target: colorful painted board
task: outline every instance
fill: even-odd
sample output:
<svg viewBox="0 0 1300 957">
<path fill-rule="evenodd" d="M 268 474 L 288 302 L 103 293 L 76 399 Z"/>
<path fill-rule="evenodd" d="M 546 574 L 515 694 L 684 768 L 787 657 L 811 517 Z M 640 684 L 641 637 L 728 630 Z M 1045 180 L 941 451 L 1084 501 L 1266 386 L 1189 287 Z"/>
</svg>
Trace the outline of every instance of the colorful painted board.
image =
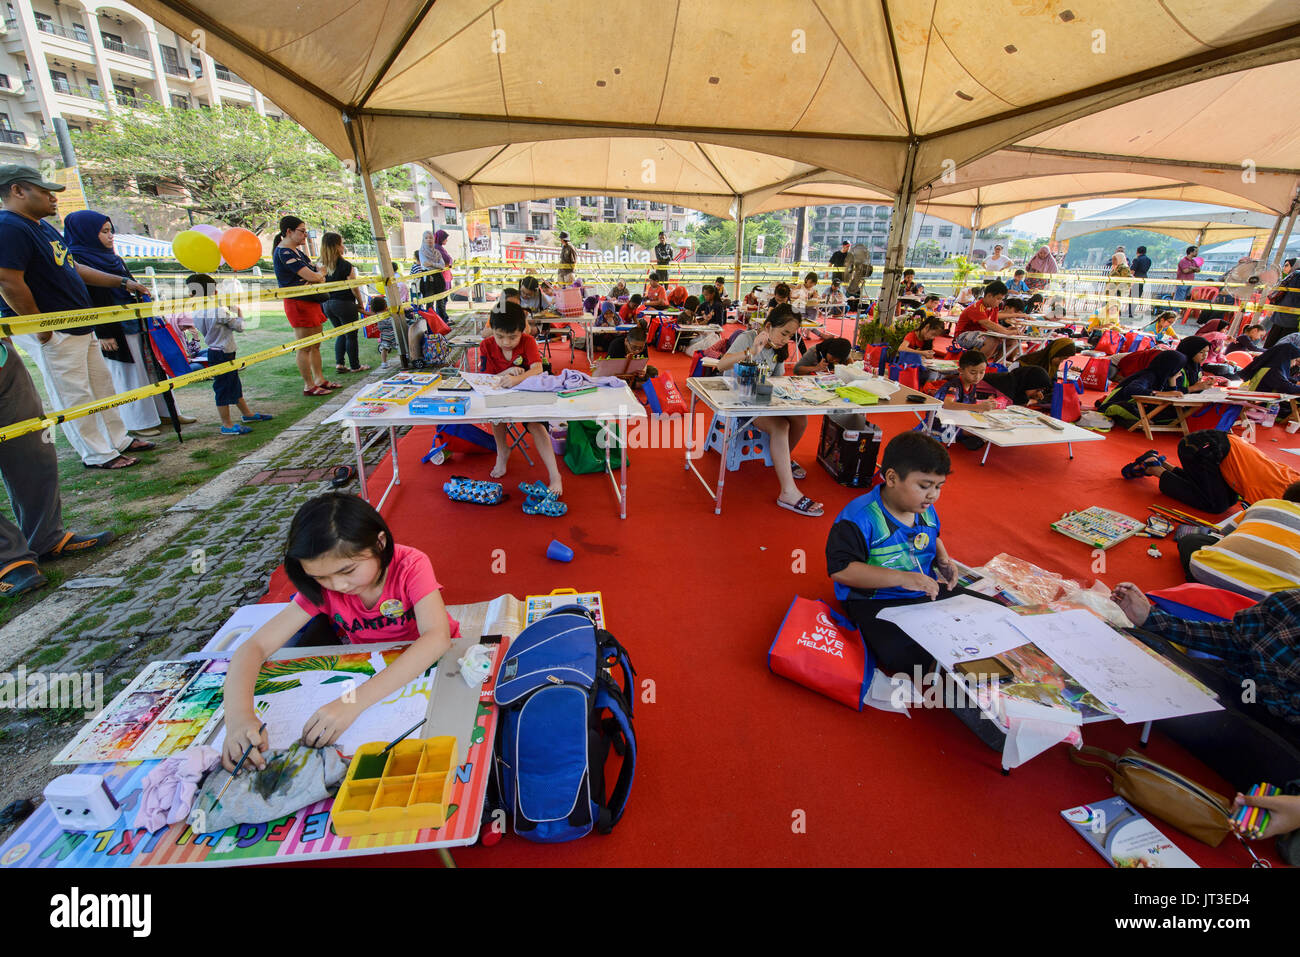
<svg viewBox="0 0 1300 957">
<path fill-rule="evenodd" d="M 568 605 L 579 604 L 589 611 L 594 617 L 598 628 L 606 628 L 603 612 L 602 596 L 600 592 L 580 593 L 565 589 L 558 589 L 547 595 L 535 595 L 526 597 L 524 627 L 530 625 L 544 616 L 554 609 Z"/>
<path fill-rule="evenodd" d="M 1057 532 L 1103 550 L 1111 547 L 1131 537 L 1146 526 L 1143 522 L 1112 510 L 1093 506 L 1083 510 L 1073 512 L 1052 523 L 1050 527 Z"/>
<path fill-rule="evenodd" d="M 212 661 L 165 661 L 152 663 L 99 714 L 86 725 L 52 762 L 55 766 L 110 761 L 138 761 L 165 757 L 181 752 L 192 745 L 204 743 L 220 723 L 226 662 Z"/>
</svg>

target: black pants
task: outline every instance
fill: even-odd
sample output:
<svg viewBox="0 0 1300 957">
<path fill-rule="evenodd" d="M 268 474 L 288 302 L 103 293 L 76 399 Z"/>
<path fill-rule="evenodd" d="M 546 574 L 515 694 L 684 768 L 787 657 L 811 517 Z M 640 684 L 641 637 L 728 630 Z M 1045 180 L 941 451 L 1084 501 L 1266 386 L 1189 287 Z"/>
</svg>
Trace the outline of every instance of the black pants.
<svg viewBox="0 0 1300 957">
<path fill-rule="evenodd" d="M 1224 710 L 1157 721 L 1155 727 L 1217 772 L 1233 786 L 1243 791 L 1258 782 L 1268 782 L 1280 787 L 1300 779 L 1300 726 L 1283 720 L 1256 703 L 1242 703 L 1242 686 L 1210 661 L 1190 658 L 1173 649 L 1165 639 L 1139 629 L 1136 633 L 1140 639 L 1218 694 Z"/>
<path fill-rule="evenodd" d="M 333 327 L 339 327 L 356 321 L 359 317 L 359 310 L 354 298 L 348 301 L 331 299 L 324 304 L 324 311 Z M 355 330 L 335 338 L 334 344 L 336 361 L 336 366 L 343 366 L 346 353 L 348 367 L 354 370 L 360 366 L 358 334 Z"/>
<path fill-rule="evenodd" d="M 923 597 L 911 599 L 877 600 L 848 600 L 842 603 L 849 617 L 858 627 L 879 668 L 890 676 L 901 671 L 910 677 L 915 666 L 920 666 L 924 672 L 930 670 L 934 663 L 934 658 L 894 623 L 877 619 L 879 612 L 888 608 L 925 603 L 931 599 Z M 941 583 L 937 600 L 964 594 L 990 601 L 995 599 L 959 587 L 951 590 Z"/>
<path fill-rule="evenodd" d="M 429 276 L 431 293 L 435 295 L 446 292 L 448 287 L 442 274 L 438 273 L 430 277 Z M 441 316 L 444 321 L 448 321 L 447 301 L 449 297 L 444 296 L 432 302 L 432 308 Z"/>
<path fill-rule="evenodd" d="M 1178 538 L 1176 542 L 1180 560 L 1186 580 L 1190 582 L 1196 581 L 1191 574 L 1190 563 L 1191 556 L 1199 549 L 1210 546 L 1221 540 L 1221 536 L 1199 532 L 1191 532 Z"/>
<path fill-rule="evenodd" d="M 1266 335 L 1263 347 L 1264 351 L 1271 348 L 1283 337 L 1297 331 L 1297 327 L 1283 325 L 1280 323 L 1291 317 L 1277 316 L 1272 317 L 1272 324 Z"/>
<path fill-rule="evenodd" d="M 1238 501 L 1238 495 L 1223 479 L 1220 466 L 1229 449 L 1227 434 L 1212 430 L 1205 430 L 1193 433 L 1180 440 L 1177 450 L 1181 467 L 1171 467 L 1159 476 L 1159 486 L 1162 493 L 1194 508 L 1213 514 L 1222 514 Z"/>
</svg>

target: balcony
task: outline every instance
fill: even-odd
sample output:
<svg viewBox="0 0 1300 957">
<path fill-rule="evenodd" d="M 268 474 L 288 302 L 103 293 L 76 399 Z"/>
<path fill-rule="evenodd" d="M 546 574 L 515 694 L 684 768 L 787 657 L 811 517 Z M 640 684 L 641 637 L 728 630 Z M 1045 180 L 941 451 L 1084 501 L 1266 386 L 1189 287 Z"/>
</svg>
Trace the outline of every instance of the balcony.
<svg viewBox="0 0 1300 957">
<path fill-rule="evenodd" d="M 21 96 L 25 94 L 25 84 L 17 78 L 2 74 L 0 74 L 0 93 L 10 94 L 16 96 Z"/>
<path fill-rule="evenodd" d="M 124 43 L 116 40 L 105 39 L 102 41 L 105 49 L 146 60 L 150 60 L 150 55 L 148 50 L 144 48 Z"/>
<path fill-rule="evenodd" d="M 0 146 L 16 147 L 26 150 L 35 151 L 38 147 L 38 142 L 21 131 L 6 129 L 0 129 Z"/>
<path fill-rule="evenodd" d="M 214 71 L 216 78 L 227 82 L 243 84 L 244 81 L 227 69 L 223 67 L 215 67 Z"/>
<path fill-rule="evenodd" d="M 167 75 L 187 80 L 195 79 L 189 70 L 177 63 L 170 63 L 164 60 L 163 63 L 164 71 Z"/>
<path fill-rule="evenodd" d="M 96 62 L 94 52 L 88 35 L 84 29 L 74 31 L 46 21 L 37 21 L 38 32 L 44 35 L 36 40 L 36 45 L 48 56 L 67 60 L 94 67 Z M 19 37 L 16 29 L 10 36 Z"/>
<path fill-rule="evenodd" d="M 90 44 L 90 39 L 84 28 L 73 30 L 68 29 L 50 22 L 37 19 L 36 24 L 38 30 L 43 33 L 83 43 Z"/>
</svg>

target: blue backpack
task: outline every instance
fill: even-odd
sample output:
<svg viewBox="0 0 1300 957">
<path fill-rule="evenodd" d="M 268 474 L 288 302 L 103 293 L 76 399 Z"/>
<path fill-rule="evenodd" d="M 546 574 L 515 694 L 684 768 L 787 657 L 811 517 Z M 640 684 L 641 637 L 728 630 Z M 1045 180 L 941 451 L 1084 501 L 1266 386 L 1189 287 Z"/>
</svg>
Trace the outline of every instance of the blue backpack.
<svg viewBox="0 0 1300 957">
<path fill-rule="evenodd" d="M 624 649 L 611 634 L 598 628 L 590 614 L 578 604 L 557 608 L 528 627 L 512 642 L 499 674 L 494 698 L 502 711 L 495 752 L 497 794 L 516 833 L 532 841 L 551 843 L 573 840 L 592 832 L 609 833 L 624 811 L 632 783 L 636 757 L 636 741 L 631 722 L 634 671 Z M 605 765 L 611 746 L 623 759 L 613 790 L 606 794 Z M 615 664 L 622 670 L 622 688 L 611 674 Z"/>
</svg>

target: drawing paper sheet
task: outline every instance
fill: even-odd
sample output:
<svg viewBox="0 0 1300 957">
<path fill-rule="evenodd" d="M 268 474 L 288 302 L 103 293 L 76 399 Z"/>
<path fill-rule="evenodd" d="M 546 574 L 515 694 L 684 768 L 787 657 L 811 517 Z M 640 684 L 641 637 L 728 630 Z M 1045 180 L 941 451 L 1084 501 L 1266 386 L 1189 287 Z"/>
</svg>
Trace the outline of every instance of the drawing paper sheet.
<svg viewBox="0 0 1300 957">
<path fill-rule="evenodd" d="M 1129 724 L 1223 709 L 1212 695 L 1178 670 L 1150 652 L 1137 641 L 1117 632 L 1085 609 L 1048 614 L 1017 617 L 1013 624 L 1076 681 L 1090 692 L 1121 720 Z"/>
<path fill-rule="evenodd" d="M 271 749 L 287 748 L 300 738 L 307 720 L 321 707 L 340 698 L 350 687 L 355 688 L 382 670 L 371 660 L 376 653 L 390 666 L 404 649 L 398 648 L 382 652 L 359 652 L 267 661 L 259 674 L 254 697 L 254 708 L 267 724 L 268 743 Z M 335 743 L 347 755 L 352 755 L 361 744 L 378 741 L 387 742 L 409 728 L 427 714 L 432 699 L 436 670 L 436 665 L 404 686 L 367 708 Z M 225 734 L 224 727 L 212 744 L 220 749 Z"/>
<path fill-rule="evenodd" d="M 500 376 L 496 374 L 492 374 L 463 371 L 459 374 L 463 380 L 471 385 L 474 391 L 482 395 L 495 395 L 514 394 L 514 390 L 499 386 Z"/>
<path fill-rule="evenodd" d="M 1009 621 L 1017 617 L 1007 608 L 999 604 L 965 595 L 958 595 L 944 600 L 891 608 L 881 611 L 877 617 L 894 623 L 937 659 L 941 665 L 950 668 L 958 661 L 990 657 L 1024 644 L 1030 640 Z"/>
</svg>

